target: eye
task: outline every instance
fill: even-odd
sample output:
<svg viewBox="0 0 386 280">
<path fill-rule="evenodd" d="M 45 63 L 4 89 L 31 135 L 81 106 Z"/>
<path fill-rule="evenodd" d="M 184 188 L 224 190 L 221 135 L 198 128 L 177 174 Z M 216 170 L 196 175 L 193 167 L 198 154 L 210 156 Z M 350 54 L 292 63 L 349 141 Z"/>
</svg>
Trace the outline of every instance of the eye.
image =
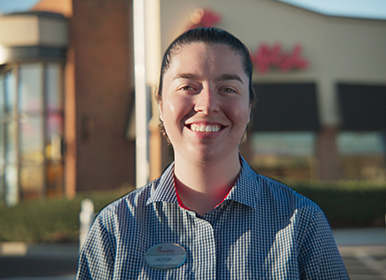
<svg viewBox="0 0 386 280">
<path fill-rule="evenodd" d="M 177 91 L 181 93 L 187 94 L 191 95 L 189 94 L 195 94 L 197 92 L 198 88 L 196 85 L 192 84 L 181 84 L 181 85 L 177 87 Z"/>
<path fill-rule="evenodd" d="M 184 87 L 180 87 L 179 90 L 186 91 L 191 91 L 195 89 L 191 86 L 182 86 Z"/>
<path fill-rule="evenodd" d="M 224 87 L 219 90 L 226 93 L 237 93 L 237 92 L 234 88 L 230 87 Z"/>
</svg>

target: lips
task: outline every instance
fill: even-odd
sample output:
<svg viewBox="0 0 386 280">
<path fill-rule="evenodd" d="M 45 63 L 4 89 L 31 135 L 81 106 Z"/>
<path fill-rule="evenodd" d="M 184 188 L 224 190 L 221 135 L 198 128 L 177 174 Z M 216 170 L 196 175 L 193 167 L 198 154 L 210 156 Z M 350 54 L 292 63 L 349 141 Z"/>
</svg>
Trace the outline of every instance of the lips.
<svg viewBox="0 0 386 280">
<path fill-rule="evenodd" d="M 200 124 L 192 124 L 189 126 L 192 131 L 204 133 L 212 133 L 220 131 L 222 128 L 222 126 L 220 125 L 215 124 L 210 125 Z"/>
</svg>

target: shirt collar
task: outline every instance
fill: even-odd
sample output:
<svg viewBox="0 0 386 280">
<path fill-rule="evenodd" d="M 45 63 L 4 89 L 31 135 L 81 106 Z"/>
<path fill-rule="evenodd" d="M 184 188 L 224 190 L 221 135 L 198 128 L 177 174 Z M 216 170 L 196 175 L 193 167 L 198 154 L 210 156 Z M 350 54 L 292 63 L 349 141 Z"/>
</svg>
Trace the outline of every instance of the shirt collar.
<svg viewBox="0 0 386 280">
<path fill-rule="evenodd" d="M 244 158 L 240 156 L 241 170 L 238 178 L 234 186 L 228 195 L 224 200 L 233 200 L 251 207 L 255 207 L 256 198 L 257 194 L 258 182 L 258 176 L 256 173 L 245 160 Z"/>
<path fill-rule="evenodd" d="M 255 207 L 255 198 L 257 194 L 257 190 L 256 188 L 258 180 L 257 179 L 257 175 L 245 160 L 244 158 L 240 156 L 241 167 L 241 171 L 239 176 L 234 186 L 228 194 L 224 201 L 229 200 L 233 200 L 251 207 Z M 174 185 L 174 161 L 163 173 L 160 178 L 152 183 L 152 187 L 151 194 L 147 202 L 149 204 L 155 202 L 167 202 L 171 203 L 178 204 L 178 201 Z"/>
<path fill-rule="evenodd" d="M 171 203 L 178 204 L 178 202 L 174 186 L 174 162 L 172 162 L 163 173 L 160 178 L 152 183 L 152 187 L 151 194 L 147 202 L 147 204 L 149 204 L 155 202 L 167 202 Z"/>
</svg>

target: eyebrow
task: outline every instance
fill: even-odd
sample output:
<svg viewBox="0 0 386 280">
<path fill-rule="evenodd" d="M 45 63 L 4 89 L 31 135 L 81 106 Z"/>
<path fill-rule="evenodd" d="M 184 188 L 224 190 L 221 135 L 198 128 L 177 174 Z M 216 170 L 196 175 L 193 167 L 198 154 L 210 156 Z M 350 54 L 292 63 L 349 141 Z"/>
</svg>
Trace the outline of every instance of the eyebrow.
<svg viewBox="0 0 386 280">
<path fill-rule="evenodd" d="M 200 78 L 197 75 L 188 73 L 180 73 L 182 74 L 177 74 L 173 79 L 173 80 L 182 79 L 192 79 L 196 80 Z"/>
<path fill-rule="evenodd" d="M 222 74 L 214 80 L 217 81 L 215 82 L 222 81 L 234 80 L 238 81 L 243 84 L 243 82 L 241 78 L 237 75 L 233 74 Z"/>
<path fill-rule="evenodd" d="M 222 74 L 216 78 L 215 79 L 216 82 L 223 81 L 234 80 L 238 81 L 243 84 L 243 82 L 241 78 L 237 75 L 233 74 Z M 199 78 L 199 76 L 194 74 L 188 73 L 180 73 L 182 74 L 177 74 L 173 79 L 173 80 L 182 79 L 191 79 L 198 80 Z"/>
</svg>

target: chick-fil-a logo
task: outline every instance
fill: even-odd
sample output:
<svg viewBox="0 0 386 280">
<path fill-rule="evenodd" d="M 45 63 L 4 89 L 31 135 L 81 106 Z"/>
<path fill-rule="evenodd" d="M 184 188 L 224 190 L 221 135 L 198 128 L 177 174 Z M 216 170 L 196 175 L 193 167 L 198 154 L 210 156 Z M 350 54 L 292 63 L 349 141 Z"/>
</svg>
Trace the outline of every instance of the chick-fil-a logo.
<svg viewBox="0 0 386 280">
<path fill-rule="evenodd" d="M 174 250 L 172 249 L 163 249 L 162 245 L 161 247 L 160 245 L 157 249 L 157 253 L 164 253 L 162 254 L 169 253 L 174 253 Z"/>
<path fill-rule="evenodd" d="M 307 68 L 309 64 L 305 58 L 301 57 L 302 47 L 300 44 L 295 44 L 292 50 L 288 51 L 283 50 L 282 45 L 279 43 L 274 44 L 276 45 L 270 46 L 264 43 L 258 47 L 254 53 L 251 53 L 252 62 L 256 71 L 263 74 L 267 73 L 272 70 L 277 70 L 283 72 L 287 72 L 293 70 L 303 70 Z"/>
</svg>

